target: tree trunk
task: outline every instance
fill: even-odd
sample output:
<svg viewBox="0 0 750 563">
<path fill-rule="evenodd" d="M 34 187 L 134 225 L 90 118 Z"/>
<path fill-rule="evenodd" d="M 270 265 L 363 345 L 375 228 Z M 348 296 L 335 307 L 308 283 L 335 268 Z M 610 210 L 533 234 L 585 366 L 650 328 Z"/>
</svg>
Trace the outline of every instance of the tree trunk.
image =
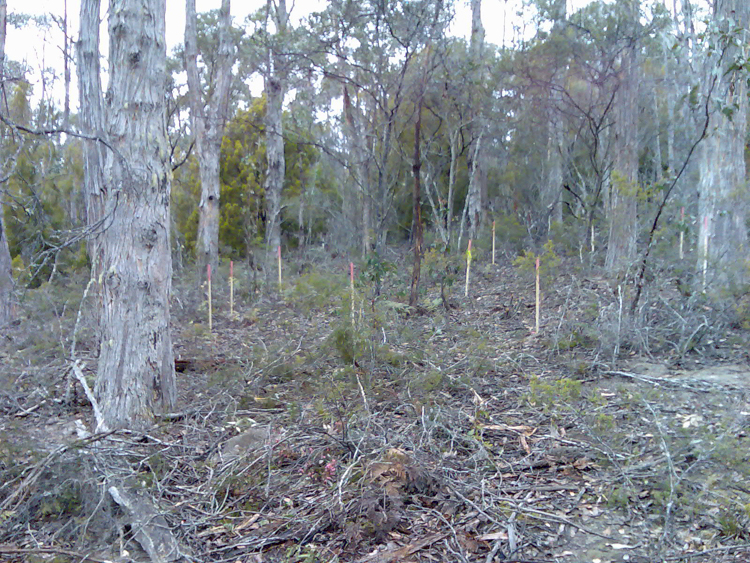
<svg viewBox="0 0 750 563">
<path fill-rule="evenodd" d="M 85 142 L 83 148 L 83 167 L 84 175 L 82 189 L 86 212 L 86 223 L 90 230 L 87 242 L 89 258 L 92 265 L 92 278 L 98 280 L 101 269 L 102 258 L 100 246 L 101 233 L 104 227 L 104 187 L 102 175 L 103 165 L 105 159 L 103 139 L 104 133 L 104 114 L 102 97 L 99 43 L 100 15 L 100 0 L 82 0 L 80 7 L 80 30 L 77 51 L 78 62 L 77 67 L 79 95 L 79 119 L 82 133 L 100 140 Z"/>
<path fill-rule="evenodd" d="M 421 116 L 423 100 L 423 93 L 419 101 L 417 112 L 417 119 L 415 124 L 414 151 L 414 155 L 412 167 L 414 179 L 413 190 L 413 225 L 414 231 L 413 235 L 414 255 L 414 259 L 410 292 L 409 305 L 413 307 L 417 305 L 419 296 L 418 293 L 421 269 L 421 264 L 423 241 L 423 233 L 421 211 L 421 168 L 422 164 L 421 159 Z"/>
<path fill-rule="evenodd" d="M 12 265 L 4 219 L 4 212 L 3 193 L 0 189 L 0 328 L 12 319 L 12 304 L 13 288 Z M 2 90 L 2 96 L 0 112 L 5 112 L 7 105 L 5 101 L 5 46 L 7 23 L 7 5 L 6 0 L 0 0 L 0 86 Z"/>
<path fill-rule="evenodd" d="M 286 89 L 286 71 L 284 58 L 280 51 L 287 30 L 288 14 L 286 7 L 286 0 L 279 0 L 275 7 L 273 1 L 269 0 L 268 9 L 272 12 L 276 30 L 276 42 L 269 53 L 268 66 L 264 82 L 264 90 L 266 98 L 266 137 L 267 171 L 264 185 L 266 201 L 266 238 L 268 261 L 270 265 L 277 248 L 281 243 L 281 207 L 282 191 L 285 179 L 285 161 L 282 117 L 283 111 L 283 101 Z M 270 267 L 266 271 L 273 271 Z"/>
<path fill-rule="evenodd" d="M 69 127 L 70 107 L 70 86 L 71 82 L 70 59 L 70 39 L 68 33 L 68 9 L 67 0 L 64 0 L 64 13 L 62 21 L 63 41 L 64 83 L 64 97 L 63 120 L 63 128 Z"/>
<path fill-rule="evenodd" d="M 741 56 L 740 46 L 747 43 L 747 30 L 750 8 L 745 0 L 714 0 L 714 18 L 721 33 L 725 50 L 709 59 L 707 67 L 707 81 L 716 80 L 708 106 L 711 110 L 711 132 L 703 144 L 700 166 L 699 201 L 699 270 L 705 274 L 699 277 L 709 282 L 711 293 L 722 294 L 746 279 L 746 261 L 748 257 L 746 220 L 747 216 L 746 167 L 744 158 L 748 108 L 746 80 L 743 73 L 730 70 L 730 66 Z M 742 37 L 732 37 L 736 29 L 741 29 Z M 715 108 L 716 102 L 721 103 L 721 108 Z"/>
<path fill-rule="evenodd" d="M 469 155 L 467 165 L 472 174 L 469 185 L 468 202 L 469 238 L 476 239 L 487 202 L 487 195 L 485 177 L 483 170 L 484 165 L 481 150 L 481 139 L 484 128 L 484 123 L 480 97 L 474 93 L 480 91 L 482 79 L 482 61 L 485 33 L 481 17 L 481 6 L 482 0 L 471 0 L 472 22 L 469 51 L 472 84 L 471 107 L 473 118 L 469 128 L 473 141 L 468 153 Z"/>
<path fill-rule="evenodd" d="M 169 231 L 170 189 L 169 147 L 166 130 L 166 72 L 165 5 L 164 0 L 112 0 L 109 12 L 109 41 L 108 138 L 113 151 L 107 153 L 104 176 L 106 180 L 106 227 L 100 239 L 103 257 L 102 276 L 101 346 L 95 389 L 106 425 L 111 428 L 143 427 L 152 422 L 155 410 L 174 405 L 176 392 L 169 306 L 172 268 Z"/>
<path fill-rule="evenodd" d="M 616 103 L 616 121 L 614 125 L 614 144 L 615 160 L 611 179 L 608 215 L 609 223 L 608 245 L 605 266 L 610 273 L 617 273 L 631 265 L 636 255 L 637 224 L 638 164 L 638 91 L 637 58 L 635 39 L 631 39 L 630 43 L 621 55 L 620 80 Z M 630 0 L 631 23 L 636 24 L 638 12 L 638 0 Z"/>
<path fill-rule="evenodd" d="M 562 206 L 563 164 L 564 160 L 563 153 L 565 144 L 562 123 L 562 115 L 553 115 L 549 122 L 549 129 L 547 153 L 547 176 L 542 193 L 542 201 L 550 223 L 562 223 Z"/>
<path fill-rule="evenodd" d="M 0 328 L 12 320 L 13 302 L 12 303 L 13 295 L 12 261 L 10 255 L 4 219 L 4 209 L 2 199 L 2 195 L 0 192 Z"/>
<path fill-rule="evenodd" d="M 201 197 L 199 205 L 199 223 L 197 237 L 197 261 L 202 270 L 210 264 L 215 272 L 219 259 L 220 187 L 220 152 L 228 111 L 233 59 L 230 32 L 231 23 L 230 0 L 222 0 L 219 17 L 217 66 L 215 70 L 215 88 L 204 88 L 212 93 L 203 98 L 197 62 L 198 55 L 197 40 L 197 17 L 195 0 L 186 0 L 185 55 L 185 64 L 188 81 L 188 93 L 201 185 Z"/>
<path fill-rule="evenodd" d="M 361 196 L 362 222 L 362 254 L 365 259 L 369 253 L 370 243 L 370 231 L 369 227 L 370 221 L 369 187 L 368 176 L 365 160 L 360 129 L 354 114 L 354 110 L 347 86 L 343 87 L 343 106 L 345 122 L 347 127 L 345 131 L 348 135 L 351 154 L 350 166 L 359 192 Z"/>
</svg>

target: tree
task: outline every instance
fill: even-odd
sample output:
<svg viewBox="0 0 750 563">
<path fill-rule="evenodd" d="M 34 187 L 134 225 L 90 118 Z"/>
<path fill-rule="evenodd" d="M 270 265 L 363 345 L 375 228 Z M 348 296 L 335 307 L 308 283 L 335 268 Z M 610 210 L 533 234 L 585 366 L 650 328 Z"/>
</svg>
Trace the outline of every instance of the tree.
<svg viewBox="0 0 750 563">
<path fill-rule="evenodd" d="M 156 408 L 174 405 L 176 392 L 169 306 L 172 268 L 170 242 L 170 183 L 169 150 L 166 131 L 166 82 L 165 3 L 161 0 L 112 0 L 109 12 L 109 84 L 107 96 L 107 138 L 110 148 L 104 166 L 105 192 L 105 222 L 101 236 L 102 270 L 101 282 L 100 353 L 95 389 L 106 426 L 111 428 L 143 426 L 151 422 Z"/>
<path fill-rule="evenodd" d="M 79 95 L 79 118 L 81 132 L 99 141 L 85 143 L 83 150 L 84 173 L 83 190 L 86 213 L 86 222 L 92 229 L 88 238 L 88 251 L 92 266 L 92 277 L 98 279 L 102 260 L 99 244 L 104 215 L 104 182 L 102 175 L 105 158 L 103 139 L 104 135 L 104 108 L 102 99 L 99 42 L 100 16 L 100 0 L 82 0 L 80 7 L 80 32 L 77 50 L 78 63 L 77 67 Z"/>
<path fill-rule="evenodd" d="M 264 78 L 264 90 L 267 102 L 266 111 L 266 132 L 267 172 L 264 186 L 267 205 L 266 218 L 266 241 L 269 258 L 281 242 L 281 199 L 285 176 L 285 168 L 284 145 L 282 117 L 287 75 L 286 61 L 283 52 L 283 44 L 287 34 L 289 13 L 286 6 L 286 0 L 279 0 L 274 4 L 274 0 L 268 0 L 267 5 L 268 14 L 272 19 L 276 29 L 273 44 L 269 47 Z"/>
<path fill-rule="evenodd" d="M 188 82 L 188 92 L 197 159 L 199 165 L 201 189 L 197 249 L 198 262 L 203 268 L 209 263 L 215 271 L 218 264 L 220 195 L 219 163 L 222 140 L 228 111 L 233 59 L 233 48 L 230 38 L 231 19 L 230 14 L 230 0 L 222 0 L 219 17 L 217 62 L 212 78 L 214 82 L 202 87 L 198 67 L 198 39 L 196 5 L 195 0 L 186 0 L 185 60 Z"/>
<path fill-rule="evenodd" d="M 704 282 L 710 268 L 711 291 L 719 294 L 731 288 L 733 284 L 746 278 L 748 252 L 747 217 L 748 202 L 745 156 L 748 111 L 747 68 L 743 53 L 747 41 L 750 18 L 750 5 L 744 0 L 714 0 L 713 22 L 719 46 L 707 59 L 706 83 L 712 86 L 714 103 L 709 104 L 710 132 L 703 144 L 700 163 L 699 202 L 699 245 L 698 266 Z"/>
<path fill-rule="evenodd" d="M 636 40 L 634 33 L 628 38 L 621 54 L 618 76 L 618 88 L 615 99 L 614 148 L 614 164 L 610 184 L 608 216 L 609 226 L 608 245 L 605 266 L 610 272 L 616 272 L 629 266 L 636 257 L 637 224 L 638 168 L 639 163 L 638 140 L 638 80 Z M 639 0 L 626 0 L 626 19 L 633 26 L 637 25 L 639 14 Z"/>
<path fill-rule="evenodd" d="M 13 289 L 12 266 L 4 217 L 3 192 L 0 190 L 0 327 L 7 323 L 11 319 L 12 309 L 12 293 Z M 7 24 L 7 0 L 0 0 L 0 89 L 0 106 L 0 113 L 5 113 L 7 105 L 5 95 L 5 44 Z"/>
<path fill-rule="evenodd" d="M 470 41 L 469 59 L 468 63 L 471 70 L 471 104 L 472 120 L 468 128 L 472 142 L 469 149 L 468 164 L 470 176 L 467 200 L 467 206 L 469 222 L 469 238 L 476 238 L 481 224 L 486 203 L 486 178 L 484 172 L 485 165 L 483 155 L 483 140 L 485 129 L 482 107 L 476 94 L 482 81 L 482 63 L 485 32 L 481 17 L 481 0 L 471 0 L 472 22 Z"/>
</svg>

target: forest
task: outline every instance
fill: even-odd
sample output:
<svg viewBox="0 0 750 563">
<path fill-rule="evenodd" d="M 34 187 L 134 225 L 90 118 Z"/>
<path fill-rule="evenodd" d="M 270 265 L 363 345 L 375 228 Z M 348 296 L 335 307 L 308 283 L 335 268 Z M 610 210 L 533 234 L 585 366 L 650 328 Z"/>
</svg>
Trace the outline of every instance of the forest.
<svg viewBox="0 0 750 563">
<path fill-rule="evenodd" d="M 750 5 L 744 0 L 525 0 L 505 3 L 503 21 L 489 21 L 493 0 L 328 0 L 311 9 L 302 2 L 266 0 L 255 10 L 223 0 L 204 13 L 188 0 L 181 43 L 167 44 L 171 0 L 60 0 L 44 16 L 15 12 L 0 0 L 0 560 L 39 562 L 506 562 L 524 563 L 725 562 L 750 560 L 750 232 L 747 164 L 750 73 Z M 62 54 L 60 66 L 14 59 L 7 54 L 9 29 Z"/>
</svg>

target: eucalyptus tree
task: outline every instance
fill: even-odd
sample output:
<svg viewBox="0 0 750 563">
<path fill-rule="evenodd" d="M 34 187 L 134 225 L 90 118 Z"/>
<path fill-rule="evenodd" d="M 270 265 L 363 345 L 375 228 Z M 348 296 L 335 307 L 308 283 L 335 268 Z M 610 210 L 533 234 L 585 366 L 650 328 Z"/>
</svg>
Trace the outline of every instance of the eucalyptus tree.
<svg viewBox="0 0 750 563">
<path fill-rule="evenodd" d="M 613 149 L 614 158 L 612 175 L 610 181 L 607 213 L 609 230 L 605 267 L 611 272 L 617 272 L 630 266 L 636 258 L 638 225 L 639 160 L 638 111 L 638 85 L 639 81 L 638 58 L 638 34 L 637 29 L 640 16 L 640 0 L 621 0 L 623 7 L 622 21 L 624 29 L 621 50 L 616 58 L 617 72 L 617 92 L 615 98 L 614 145 Z"/>
<path fill-rule="evenodd" d="M 289 15 L 286 0 L 267 0 L 266 11 L 266 26 L 271 21 L 276 29 L 269 39 L 264 70 L 264 94 L 266 98 L 266 145 L 267 169 L 264 187 L 266 202 L 266 241 L 269 258 L 281 242 L 281 224 L 282 194 L 285 178 L 284 132 L 283 125 L 283 104 L 287 86 L 290 60 L 286 53 L 290 50 L 287 43 L 289 32 Z"/>
<path fill-rule="evenodd" d="M 747 76 L 750 71 L 745 52 L 749 37 L 750 5 L 744 0 L 713 0 L 713 20 L 709 29 L 712 40 L 706 60 L 705 78 L 708 116 L 710 120 L 708 135 L 703 144 L 700 161 L 699 206 L 699 244 L 698 267 L 704 283 L 710 280 L 712 293 L 721 294 L 732 288 L 734 284 L 747 279 L 746 262 L 749 256 L 747 227 L 748 197 L 745 157 L 748 111 L 748 97 Z"/>
<path fill-rule="evenodd" d="M 467 127 L 471 140 L 468 156 L 469 180 L 469 185 L 467 197 L 467 206 L 469 225 L 469 238 L 476 238 L 482 221 L 487 199 L 487 192 L 483 144 L 487 142 L 483 100 L 478 95 L 483 78 L 483 54 L 485 47 L 485 31 L 482 21 L 481 12 L 482 0 L 471 0 L 470 4 L 472 14 L 468 64 L 470 71 L 470 105 L 471 119 Z"/>
<path fill-rule="evenodd" d="M 215 60 L 205 81 L 201 81 L 198 62 L 198 19 L 195 0 L 186 0 L 185 50 L 184 51 L 192 129 L 199 168 L 201 191 L 199 207 L 199 220 L 196 253 L 200 266 L 211 265 L 215 271 L 218 264 L 220 209 L 220 150 L 229 108 L 232 68 L 235 58 L 231 32 L 230 0 L 222 0 L 218 16 L 218 41 Z"/>
<path fill-rule="evenodd" d="M 12 264 L 4 218 L 3 191 L 0 188 L 0 327 L 11 320 L 12 312 L 13 279 L 12 274 Z M 5 95 L 5 47 L 7 24 L 7 0 L 0 0 L 0 113 L 5 113 L 7 105 Z"/>
<path fill-rule="evenodd" d="M 99 47 L 100 41 L 100 0 L 81 0 L 80 9 L 79 38 L 77 45 L 77 71 L 79 98 L 79 127 L 81 132 L 91 139 L 83 145 L 83 169 L 84 177 L 82 189 L 85 207 L 86 223 L 91 228 L 87 241 L 89 258 L 92 264 L 92 277 L 97 280 L 102 261 L 101 249 L 99 245 L 104 216 L 104 190 L 103 167 L 105 160 L 105 144 L 104 139 L 105 129 L 104 102 L 102 98 L 101 72 Z"/>
<path fill-rule="evenodd" d="M 321 63 L 326 79 L 339 85 L 344 101 L 344 132 L 348 140 L 348 165 L 360 190 L 361 230 L 363 234 L 363 250 L 367 252 L 372 229 L 376 248 L 381 251 L 394 221 L 393 202 L 397 186 L 402 183 L 404 173 L 396 151 L 402 114 L 411 88 L 409 74 L 422 51 L 444 41 L 446 27 L 451 15 L 451 3 L 440 0 L 382 2 L 370 1 L 357 3 L 349 1 L 336 0 L 329 3 L 325 11 L 315 15 L 311 20 L 313 32 L 318 35 L 318 51 L 322 54 Z"/>
<path fill-rule="evenodd" d="M 109 85 L 106 97 L 104 142 L 107 148 L 103 165 L 103 212 L 100 238 L 101 274 L 97 280 L 101 285 L 100 348 L 95 391 L 103 413 L 98 425 L 112 428 L 144 426 L 152 421 L 156 409 L 173 406 L 176 392 L 169 305 L 172 269 L 170 242 L 170 184 L 169 151 L 166 129 L 166 83 L 165 3 L 161 0 L 112 0 L 108 14 L 109 46 Z M 82 11 L 96 9 L 98 2 L 82 2 Z M 92 72 L 89 65 L 81 72 Z M 82 14 L 92 19 L 94 14 Z"/>
</svg>

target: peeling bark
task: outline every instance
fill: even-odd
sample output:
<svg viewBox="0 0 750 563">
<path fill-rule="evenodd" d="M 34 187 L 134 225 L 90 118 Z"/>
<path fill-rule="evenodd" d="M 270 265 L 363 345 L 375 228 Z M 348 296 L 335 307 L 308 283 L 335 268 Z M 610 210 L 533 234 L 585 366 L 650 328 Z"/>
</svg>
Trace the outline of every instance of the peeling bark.
<svg viewBox="0 0 750 563">
<path fill-rule="evenodd" d="M 277 248 L 281 243 L 281 206 L 282 192 L 285 179 L 285 161 L 282 117 L 284 96 L 286 91 L 286 73 L 284 57 L 280 52 L 278 42 L 269 52 L 268 66 L 264 81 L 264 90 L 266 97 L 266 135 L 267 171 L 264 185 L 267 211 L 266 222 L 266 239 L 269 261 L 273 259 Z M 286 0 L 279 0 L 275 6 L 273 1 L 269 0 L 267 9 L 271 12 L 276 28 L 276 40 L 281 42 L 286 34 L 288 19 Z"/>
<path fill-rule="evenodd" d="M 107 101 L 108 140 L 114 151 L 107 152 L 104 171 L 106 200 L 106 227 L 101 236 L 102 276 L 101 344 L 95 391 L 108 428 L 143 427 L 151 423 L 156 410 L 174 405 L 176 392 L 169 306 L 172 269 L 169 226 L 170 190 L 169 148 L 166 130 L 166 91 L 165 3 L 161 0 L 113 0 L 109 12 L 110 62 Z"/>
<path fill-rule="evenodd" d="M 81 132 L 93 138 L 104 139 L 104 112 L 102 96 L 99 43 L 100 27 L 100 0 L 82 0 L 80 7 L 80 36 L 77 47 L 78 62 L 77 66 L 80 110 L 79 115 Z M 103 228 L 104 212 L 104 187 L 102 173 L 105 156 L 103 143 L 99 141 L 85 141 L 83 148 L 83 167 L 84 175 L 82 189 L 86 212 L 86 223 L 90 230 L 87 242 L 87 248 L 92 267 L 92 277 L 98 280 L 101 267 L 100 235 Z"/>
<path fill-rule="evenodd" d="M 610 186 L 608 213 L 609 229 L 608 244 L 605 266 L 608 271 L 617 273 L 629 267 L 636 258 L 638 173 L 638 92 L 637 53 L 634 39 L 630 39 L 621 56 L 619 89 L 616 94 L 615 106 L 614 143 L 615 159 Z M 638 11 L 638 0 L 630 0 L 631 23 L 637 22 Z"/>
<path fill-rule="evenodd" d="M 222 0 L 219 16 L 217 67 L 215 73 L 215 85 L 210 96 L 203 97 L 198 70 L 197 25 L 196 0 L 186 0 L 185 57 L 185 65 L 188 81 L 188 93 L 193 131 L 201 185 L 201 196 L 199 206 L 199 222 L 197 238 L 197 258 L 202 271 L 209 263 L 215 272 L 218 265 L 220 210 L 220 152 L 228 111 L 233 59 L 233 48 L 230 37 L 231 18 L 230 13 L 230 0 Z"/>
<path fill-rule="evenodd" d="M 10 254 L 4 218 L 3 193 L 0 189 L 0 327 L 12 320 L 13 302 L 13 293 L 12 262 Z M 0 88 L 2 88 L 2 96 L 0 112 L 5 112 L 7 106 L 5 98 L 5 46 L 7 23 L 7 0 L 0 0 Z"/>
<path fill-rule="evenodd" d="M 708 59 L 707 76 L 717 78 L 713 97 L 722 105 L 717 109 L 715 103 L 710 103 L 710 134 L 703 144 L 700 163 L 699 204 L 699 238 L 698 269 L 706 272 L 706 279 L 712 292 L 723 294 L 735 284 L 746 279 L 746 261 L 748 257 L 747 215 L 748 205 L 745 155 L 748 109 L 746 76 L 729 68 L 741 55 L 740 47 L 732 42 L 723 44 L 724 49 Z M 725 35 L 723 42 L 740 28 L 743 36 L 732 39 L 741 45 L 746 44 L 750 8 L 745 0 L 715 0 L 714 15 L 717 26 Z"/>
</svg>

